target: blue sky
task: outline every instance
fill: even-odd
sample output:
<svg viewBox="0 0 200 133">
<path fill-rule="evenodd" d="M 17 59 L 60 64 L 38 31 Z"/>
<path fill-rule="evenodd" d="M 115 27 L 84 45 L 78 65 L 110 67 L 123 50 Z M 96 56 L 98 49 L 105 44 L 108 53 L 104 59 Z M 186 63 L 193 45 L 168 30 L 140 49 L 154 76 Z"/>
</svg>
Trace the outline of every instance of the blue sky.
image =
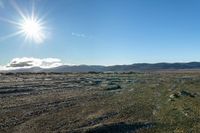
<svg viewBox="0 0 200 133">
<path fill-rule="evenodd" d="M 143 62 L 147 63 L 164 62 L 181 62 L 200 61 L 200 1 L 198 0 L 35 0 L 34 2 L 30 0 L 16 0 L 17 5 L 25 12 L 31 12 L 32 3 L 35 3 L 36 13 L 39 17 L 44 16 L 45 26 L 48 27 L 48 32 L 47 37 L 42 44 L 36 44 L 35 42 L 25 41 L 23 36 L 17 36 L 5 39 L 1 39 L 7 35 L 17 31 L 17 29 L 15 25 L 0 20 L 0 62 L 1 66 L 7 63 L 14 58 L 28 57 L 41 58 L 58 58 L 62 60 L 62 62 L 69 64 L 89 64 L 98 65 L 129 64 Z M 17 21 L 20 20 L 20 15 L 18 14 L 9 0 L 0 0 L 0 17 Z"/>
</svg>

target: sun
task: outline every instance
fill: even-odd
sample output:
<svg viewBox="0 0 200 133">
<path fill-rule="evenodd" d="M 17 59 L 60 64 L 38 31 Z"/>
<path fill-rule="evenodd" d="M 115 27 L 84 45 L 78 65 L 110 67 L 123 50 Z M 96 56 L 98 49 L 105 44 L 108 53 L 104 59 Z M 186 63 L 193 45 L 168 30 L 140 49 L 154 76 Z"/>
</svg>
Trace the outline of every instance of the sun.
<svg viewBox="0 0 200 133">
<path fill-rule="evenodd" d="M 44 28 L 43 24 L 36 18 L 38 17 L 34 17 L 28 18 L 30 17 L 25 17 L 22 22 L 21 22 L 19 26 L 20 32 L 24 35 L 26 39 L 34 41 L 37 43 L 42 43 L 44 40 L 45 39 Z"/>
<path fill-rule="evenodd" d="M 49 35 L 49 28 L 46 27 L 46 21 L 44 21 L 45 16 L 41 16 L 39 17 L 37 13 L 36 15 L 35 8 L 34 4 L 33 2 L 32 8 L 33 9 L 25 13 L 23 11 L 18 5 L 15 0 L 11 2 L 12 5 L 16 10 L 18 14 L 21 18 L 18 21 L 0 17 L 0 21 L 4 21 L 9 23 L 17 27 L 17 31 L 2 37 L 0 35 L 0 41 L 3 40 L 5 40 L 9 38 L 14 37 L 19 35 L 24 37 L 26 42 L 27 41 L 34 42 L 34 43 L 41 44 L 46 40 L 48 35 Z"/>
</svg>

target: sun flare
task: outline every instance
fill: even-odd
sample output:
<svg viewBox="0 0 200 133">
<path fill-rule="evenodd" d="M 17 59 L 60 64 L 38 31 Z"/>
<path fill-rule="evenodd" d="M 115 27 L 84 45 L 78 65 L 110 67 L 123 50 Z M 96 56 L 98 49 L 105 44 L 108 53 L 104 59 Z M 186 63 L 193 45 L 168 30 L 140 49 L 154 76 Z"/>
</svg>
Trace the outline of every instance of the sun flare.
<svg viewBox="0 0 200 133">
<path fill-rule="evenodd" d="M 35 41 L 37 43 L 42 43 L 44 41 L 45 37 L 44 31 L 43 30 L 44 28 L 42 24 L 39 20 L 36 20 L 38 19 L 33 17 L 31 18 L 24 18 L 24 20 L 20 23 L 20 27 L 19 27 L 21 32 L 26 38 L 27 39 Z"/>
<path fill-rule="evenodd" d="M 16 10 L 18 14 L 21 18 L 19 18 L 19 21 L 9 19 L 0 17 L 0 21 L 3 21 L 11 24 L 17 26 L 17 31 L 12 33 L 5 36 L 0 37 L 0 41 L 5 40 L 9 38 L 21 35 L 22 36 L 26 39 L 24 40 L 27 41 L 33 42 L 38 44 L 42 44 L 48 37 L 47 36 L 49 32 L 47 31 L 49 28 L 47 29 L 45 25 L 46 25 L 46 22 L 44 20 L 45 16 L 41 16 L 39 17 L 35 12 L 35 7 L 33 2 L 32 9 L 30 12 L 24 13 L 23 11 L 18 5 L 15 1 L 12 1 L 11 3 L 12 5 Z"/>
</svg>

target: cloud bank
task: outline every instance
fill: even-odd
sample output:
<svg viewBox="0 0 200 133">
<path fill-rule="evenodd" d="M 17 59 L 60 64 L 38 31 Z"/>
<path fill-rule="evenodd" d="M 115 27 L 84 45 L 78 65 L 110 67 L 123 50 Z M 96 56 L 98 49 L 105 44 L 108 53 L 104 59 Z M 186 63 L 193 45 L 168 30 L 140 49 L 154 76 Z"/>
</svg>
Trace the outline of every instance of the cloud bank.
<svg viewBox="0 0 200 133">
<path fill-rule="evenodd" d="M 30 68 L 35 67 L 46 68 L 50 68 L 57 67 L 63 65 L 62 61 L 60 59 L 56 58 L 42 58 L 44 59 L 36 58 L 28 57 L 24 57 L 22 58 L 15 58 L 10 61 L 6 66 L 0 66 L 0 70 L 11 70 L 23 68 Z"/>
</svg>

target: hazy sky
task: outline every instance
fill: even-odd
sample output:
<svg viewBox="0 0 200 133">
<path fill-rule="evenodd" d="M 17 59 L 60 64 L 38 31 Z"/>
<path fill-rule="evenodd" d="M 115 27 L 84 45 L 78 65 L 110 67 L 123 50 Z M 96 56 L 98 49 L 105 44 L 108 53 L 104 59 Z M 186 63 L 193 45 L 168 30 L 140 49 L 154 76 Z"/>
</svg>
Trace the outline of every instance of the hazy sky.
<svg viewBox="0 0 200 133">
<path fill-rule="evenodd" d="M 0 64 L 5 64 L 14 58 L 28 57 L 39 58 L 57 58 L 68 64 L 99 64 L 103 65 L 122 64 L 130 64 L 140 62 L 177 62 L 200 61 L 200 0 L 34 0 L 15 0 L 15 3 L 11 0 L 0 0 Z M 7 22 L 5 19 L 19 22 L 21 18 L 20 14 L 16 9 L 16 5 L 26 15 L 31 14 L 31 8 L 34 2 L 35 12 L 38 18 L 43 17 L 44 26 L 48 28 L 45 34 L 45 39 L 42 43 L 38 44 L 32 41 L 24 41 L 24 36 L 20 35 L 11 37 L 12 36 L 6 36 L 18 31 L 16 25 Z"/>
</svg>

